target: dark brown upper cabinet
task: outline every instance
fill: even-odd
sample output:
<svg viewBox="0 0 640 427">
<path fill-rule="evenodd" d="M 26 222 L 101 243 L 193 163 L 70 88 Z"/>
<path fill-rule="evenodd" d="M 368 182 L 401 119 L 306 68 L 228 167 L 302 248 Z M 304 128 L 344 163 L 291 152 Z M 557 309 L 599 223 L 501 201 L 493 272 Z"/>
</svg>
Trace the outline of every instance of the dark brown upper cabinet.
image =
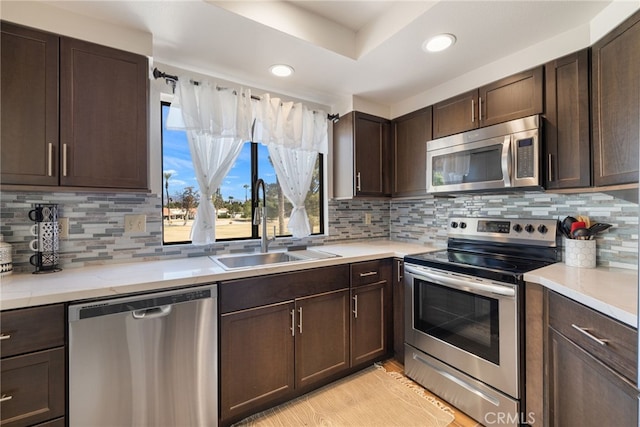
<svg viewBox="0 0 640 427">
<path fill-rule="evenodd" d="M 76 186 L 143 189 L 147 187 L 148 69 L 146 57 L 74 39 L 62 38 L 60 47 L 61 59 L 61 73 L 60 95 L 61 103 L 60 130 L 62 149 L 62 172 L 60 180 L 61 185 Z"/>
<path fill-rule="evenodd" d="M 1 110 L 0 158 L 1 178 L 3 184 L 58 185 L 59 121 L 58 117 L 59 47 L 59 38 L 54 35 L 3 22 L 1 26 Z"/>
<path fill-rule="evenodd" d="M 477 89 L 440 102 L 433 106 L 433 138 L 438 138 L 470 130 L 536 114 L 543 113 L 543 66 L 532 69 L 507 77 Z"/>
<path fill-rule="evenodd" d="M 147 190 L 148 74 L 148 61 L 144 56 L 11 24 L 2 21 L 2 94 L 1 141 L 2 185 L 58 186 Z"/>
<path fill-rule="evenodd" d="M 640 111 L 640 12 L 636 13 L 592 46 L 592 135 L 594 186 L 603 186 L 638 182 Z"/>
<path fill-rule="evenodd" d="M 545 188 L 552 189 L 589 187 L 591 183 L 590 129 L 589 108 L 589 49 L 585 49 L 545 64 L 545 120 L 543 128 L 546 141 L 546 149 L 543 166 L 546 171 Z"/>
<path fill-rule="evenodd" d="M 339 119 L 334 125 L 333 133 L 334 147 L 334 198 L 351 198 L 355 196 L 367 196 L 382 197 L 390 195 L 390 120 L 360 112 L 350 112 Z"/>
<path fill-rule="evenodd" d="M 430 106 L 400 117 L 393 120 L 394 137 L 393 142 L 393 168 L 392 195 L 396 197 L 426 195 L 426 147 L 427 141 L 431 140 L 432 130 L 432 107 Z"/>
</svg>

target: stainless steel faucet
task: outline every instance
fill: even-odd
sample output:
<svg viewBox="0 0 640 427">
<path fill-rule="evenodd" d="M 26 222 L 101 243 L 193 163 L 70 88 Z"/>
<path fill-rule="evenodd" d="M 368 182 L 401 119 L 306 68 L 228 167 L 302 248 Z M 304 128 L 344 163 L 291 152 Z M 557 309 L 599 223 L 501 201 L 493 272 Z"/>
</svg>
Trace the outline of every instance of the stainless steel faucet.
<svg viewBox="0 0 640 427">
<path fill-rule="evenodd" d="M 254 211 L 253 224 L 258 225 L 262 224 L 261 243 L 261 253 L 268 253 L 268 246 L 271 241 L 275 240 L 275 226 L 274 229 L 274 234 L 273 238 L 268 238 L 267 233 L 267 220 L 266 197 L 266 191 L 263 179 L 258 179 L 255 184 L 253 197 L 254 203 Z M 259 206 L 259 193 L 261 187 L 262 189 L 262 207 Z"/>
</svg>

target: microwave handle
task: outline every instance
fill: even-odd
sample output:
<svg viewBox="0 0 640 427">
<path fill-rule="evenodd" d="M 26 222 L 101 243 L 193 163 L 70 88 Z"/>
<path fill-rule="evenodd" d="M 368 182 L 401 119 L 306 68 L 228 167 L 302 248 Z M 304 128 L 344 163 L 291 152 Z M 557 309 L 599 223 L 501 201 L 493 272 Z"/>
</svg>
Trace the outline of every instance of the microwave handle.
<svg viewBox="0 0 640 427">
<path fill-rule="evenodd" d="M 505 187 L 511 187 L 511 175 L 512 167 L 511 144 L 511 135 L 506 135 L 503 143 L 502 154 L 502 160 L 501 164 Z"/>
</svg>

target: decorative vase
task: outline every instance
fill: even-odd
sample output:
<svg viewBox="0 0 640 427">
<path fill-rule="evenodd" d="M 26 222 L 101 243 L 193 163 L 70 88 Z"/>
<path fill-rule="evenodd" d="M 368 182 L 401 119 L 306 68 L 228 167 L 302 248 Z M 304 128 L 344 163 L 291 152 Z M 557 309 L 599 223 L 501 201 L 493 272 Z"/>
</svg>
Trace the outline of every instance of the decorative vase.
<svg viewBox="0 0 640 427">
<path fill-rule="evenodd" d="M 12 259 L 12 245 L 4 241 L 4 236 L 0 234 L 0 276 L 6 276 L 11 274 L 13 270 Z"/>
</svg>

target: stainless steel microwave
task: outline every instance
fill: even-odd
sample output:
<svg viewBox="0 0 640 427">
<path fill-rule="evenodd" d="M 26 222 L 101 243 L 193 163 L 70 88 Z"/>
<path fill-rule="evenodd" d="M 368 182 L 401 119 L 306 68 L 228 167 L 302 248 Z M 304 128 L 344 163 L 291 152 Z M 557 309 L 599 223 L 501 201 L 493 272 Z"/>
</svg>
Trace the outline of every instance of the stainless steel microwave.
<svg viewBox="0 0 640 427">
<path fill-rule="evenodd" d="M 542 135 L 539 116 L 535 115 L 467 132 L 433 140 L 427 142 L 427 193 L 438 193 L 468 192 L 541 187 L 540 157 L 541 153 L 540 135 Z"/>
</svg>

